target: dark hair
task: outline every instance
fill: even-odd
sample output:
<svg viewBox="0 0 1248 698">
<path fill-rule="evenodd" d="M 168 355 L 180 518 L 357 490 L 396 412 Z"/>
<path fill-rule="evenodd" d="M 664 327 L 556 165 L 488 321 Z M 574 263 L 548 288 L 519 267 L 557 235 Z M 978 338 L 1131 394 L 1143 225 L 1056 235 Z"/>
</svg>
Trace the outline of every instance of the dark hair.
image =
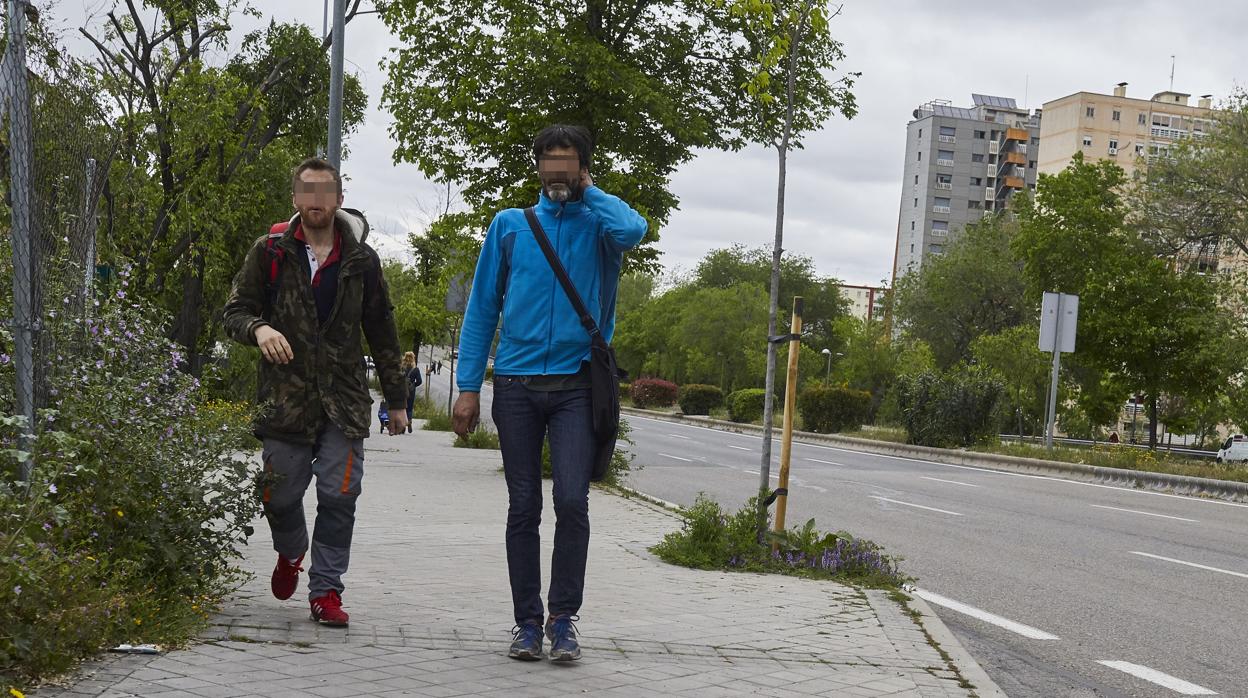
<svg viewBox="0 0 1248 698">
<path fill-rule="evenodd" d="M 323 171 L 331 173 L 340 195 L 342 192 L 342 186 L 340 176 L 338 170 L 330 163 L 322 158 L 310 157 L 301 162 L 294 170 L 292 176 L 292 191 L 301 179 L 301 175 L 306 171 Z"/>
<path fill-rule="evenodd" d="M 548 150 L 558 147 L 570 147 L 577 151 L 581 167 L 588 169 L 590 165 L 593 148 L 593 139 L 589 131 L 582 126 L 566 125 L 552 125 L 542 130 L 535 139 L 533 145 L 533 153 L 535 164 L 540 164 L 540 159 Z"/>
</svg>

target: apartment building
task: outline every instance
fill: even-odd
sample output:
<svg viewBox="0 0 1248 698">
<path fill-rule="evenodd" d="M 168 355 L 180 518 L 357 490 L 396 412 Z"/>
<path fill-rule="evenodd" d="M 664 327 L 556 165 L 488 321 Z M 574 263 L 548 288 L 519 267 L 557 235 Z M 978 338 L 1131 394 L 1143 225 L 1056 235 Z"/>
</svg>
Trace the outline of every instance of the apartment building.
<svg viewBox="0 0 1248 698">
<path fill-rule="evenodd" d="M 840 294 L 850 303 L 849 314 L 862 320 L 882 320 L 886 314 L 885 305 L 887 289 L 882 287 L 850 285 L 839 285 Z"/>
<path fill-rule="evenodd" d="M 1054 174 L 1064 169 L 1070 162 L 1076 152 L 1082 152 L 1087 160 L 1109 159 L 1122 167 L 1130 178 L 1141 167 L 1146 167 L 1149 160 L 1163 156 L 1174 142 L 1191 137 L 1202 138 L 1212 129 L 1212 95 L 1203 95 L 1193 107 L 1190 94 L 1170 91 L 1160 92 L 1147 99 L 1127 97 L 1127 83 L 1118 83 L 1111 95 L 1088 92 L 1075 93 L 1043 104 L 1043 124 L 1040 130 L 1040 149 L 1043 154 L 1039 162 L 1039 172 Z"/>
<path fill-rule="evenodd" d="M 1040 110 L 1030 115 L 1027 109 L 1018 107 L 1013 98 L 972 94 L 973 107 L 956 107 L 941 99 L 916 107 L 907 126 L 906 154 L 892 280 L 920 269 L 926 256 L 943 253 L 945 247 L 970 222 L 978 221 L 986 212 L 1005 209 L 1012 194 L 1035 187 L 1040 136 Z"/>
</svg>

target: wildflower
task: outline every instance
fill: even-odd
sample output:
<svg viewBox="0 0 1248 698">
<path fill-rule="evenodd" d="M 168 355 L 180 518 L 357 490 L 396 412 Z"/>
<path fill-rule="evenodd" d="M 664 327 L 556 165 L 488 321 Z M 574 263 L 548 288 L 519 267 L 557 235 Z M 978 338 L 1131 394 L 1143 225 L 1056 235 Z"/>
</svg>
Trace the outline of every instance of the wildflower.
<svg viewBox="0 0 1248 698">
<path fill-rule="evenodd" d="M 123 511 L 119 509 L 116 513 L 118 517 L 124 517 L 124 515 Z"/>
<path fill-rule="evenodd" d="M 10 688 L 9 694 L 13 698 L 25 698 L 25 694 L 15 688 Z"/>
<path fill-rule="evenodd" d="M 55 484 L 54 483 L 49 485 L 48 492 L 51 494 L 57 494 L 58 490 Z"/>
<path fill-rule="evenodd" d="M 22 587 L 19 585 L 17 585 L 13 587 L 13 591 L 15 596 L 19 596 L 22 592 Z"/>
<path fill-rule="evenodd" d="M 11 359 L 10 355 L 6 353 L 0 353 L 0 365 L 10 363 Z"/>
</svg>

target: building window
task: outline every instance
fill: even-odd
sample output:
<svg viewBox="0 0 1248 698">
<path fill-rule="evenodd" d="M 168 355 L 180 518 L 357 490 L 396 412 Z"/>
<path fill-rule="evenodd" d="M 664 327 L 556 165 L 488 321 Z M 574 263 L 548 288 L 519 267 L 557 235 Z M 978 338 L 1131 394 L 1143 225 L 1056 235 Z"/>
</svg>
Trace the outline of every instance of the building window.
<svg viewBox="0 0 1248 698">
<path fill-rule="evenodd" d="M 1093 145 L 1093 138 L 1089 135 L 1085 135 L 1082 140 L 1083 146 L 1087 147 Z"/>
<path fill-rule="evenodd" d="M 1147 121 L 1146 113 L 1140 113 L 1138 116 L 1138 125 L 1146 125 Z"/>
<path fill-rule="evenodd" d="M 941 126 L 939 131 L 939 135 L 944 136 L 956 136 L 956 127 L 946 126 Z"/>
<path fill-rule="evenodd" d="M 1121 110 L 1113 110 L 1112 115 L 1112 121 L 1121 121 Z"/>
<path fill-rule="evenodd" d="M 943 252 L 944 246 L 939 244 L 930 244 L 929 247 L 929 253 L 936 255 L 942 254 Z"/>
<path fill-rule="evenodd" d="M 974 133 L 974 139 L 986 139 L 986 134 L 984 131 L 976 130 Z"/>
<path fill-rule="evenodd" d="M 949 213 L 951 210 L 951 199 L 947 197 L 935 197 L 934 200 L 933 211 L 939 213 Z"/>
<path fill-rule="evenodd" d="M 914 244 L 911 244 L 910 247 L 910 253 L 913 254 L 914 252 Z"/>
<path fill-rule="evenodd" d="M 1036 165 L 1036 161 L 1034 160 L 1030 160 L 1028 166 L 1029 169 L 1035 169 Z"/>
<path fill-rule="evenodd" d="M 939 150 L 938 155 L 937 164 L 944 166 L 952 166 L 954 163 L 954 151 L 943 150 Z"/>
<path fill-rule="evenodd" d="M 1118 141 L 1115 139 L 1109 139 L 1108 151 L 1110 155 L 1116 155 L 1118 147 Z"/>
<path fill-rule="evenodd" d="M 917 155 L 917 160 L 921 162 L 922 158 L 922 153 L 920 150 Z"/>
<path fill-rule="evenodd" d="M 968 200 L 968 209 L 981 209 L 981 202 L 977 200 Z"/>
<path fill-rule="evenodd" d="M 923 134 L 923 130 L 920 128 L 918 131 L 918 136 L 921 140 Z"/>
<path fill-rule="evenodd" d="M 916 174 L 914 178 L 914 184 L 917 185 L 919 180 L 919 176 Z"/>
<path fill-rule="evenodd" d="M 982 163 L 984 160 L 984 154 L 972 154 L 972 162 L 977 163 Z"/>
<path fill-rule="evenodd" d="M 1086 117 L 1091 118 L 1095 116 L 1095 108 L 1090 106 L 1086 108 Z"/>
<path fill-rule="evenodd" d="M 983 186 L 983 179 L 979 177 L 970 177 L 970 184 L 973 186 Z"/>
<path fill-rule="evenodd" d="M 1142 144 L 1136 144 L 1135 147 L 1135 153 L 1138 155 L 1142 154 L 1144 149 L 1144 145 Z"/>
<path fill-rule="evenodd" d="M 911 221 L 910 227 L 911 231 L 914 231 L 915 229 L 915 221 Z"/>
<path fill-rule="evenodd" d="M 946 174 L 937 174 L 937 184 L 952 184 L 952 175 Z"/>
<path fill-rule="evenodd" d="M 918 202 L 918 198 L 914 198 L 914 207 L 917 208 Z"/>
<path fill-rule="evenodd" d="M 931 230 L 933 235 L 938 236 L 942 236 L 947 235 L 949 229 L 949 225 L 947 221 L 934 220 L 932 222 L 932 226 Z"/>
<path fill-rule="evenodd" d="M 1031 145 L 1034 146 L 1038 146 L 1039 142 L 1039 138 L 1037 137 L 1032 137 L 1030 140 Z"/>
</svg>

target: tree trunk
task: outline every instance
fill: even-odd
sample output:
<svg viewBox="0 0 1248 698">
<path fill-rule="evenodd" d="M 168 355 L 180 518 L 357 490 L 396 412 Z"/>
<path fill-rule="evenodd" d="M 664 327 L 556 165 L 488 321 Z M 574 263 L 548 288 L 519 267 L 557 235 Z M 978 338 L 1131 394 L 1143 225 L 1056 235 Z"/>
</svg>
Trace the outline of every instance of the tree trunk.
<svg viewBox="0 0 1248 698">
<path fill-rule="evenodd" d="M 1155 450 L 1157 446 L 1158 402 L 1156 391 L 1151 391 L 1148 398 L 1149 420 L 1149 446 L 1150 450 Z"/>
<path fill-rule="evenodd" d="M 202 372 L 202 358 L 198 351 L 198 342 L 203 323 L 202 310 L 203 292 L 203 277 L 205 261 L 202 251 L 196 250 L 193 257 L 193 261 L 183 278 L 183 293 L 182 304 L 177 317 L 172 338 L 185 351 L 185 362 L 181 369 L 197 377 Z"/>
</svg>

